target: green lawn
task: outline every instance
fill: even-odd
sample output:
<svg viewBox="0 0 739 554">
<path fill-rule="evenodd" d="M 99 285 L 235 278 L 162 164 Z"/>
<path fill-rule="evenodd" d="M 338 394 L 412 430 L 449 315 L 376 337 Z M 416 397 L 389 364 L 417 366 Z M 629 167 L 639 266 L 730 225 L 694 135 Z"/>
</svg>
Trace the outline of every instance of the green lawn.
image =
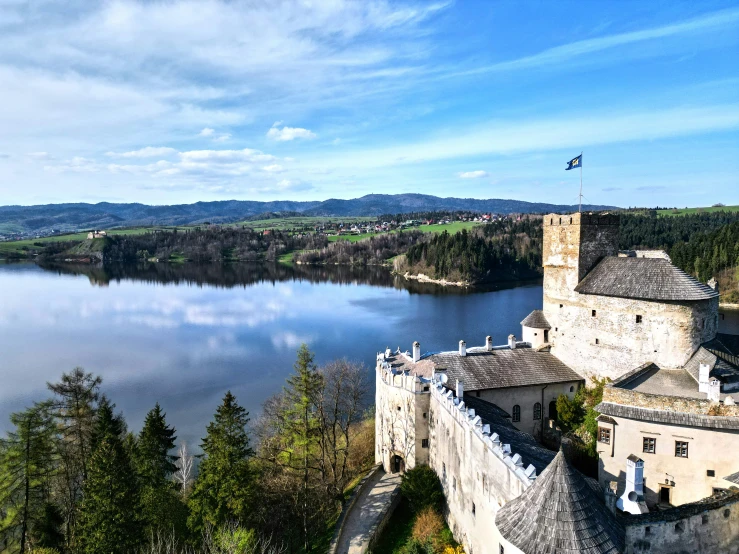
<svg viewBox="0 0 739 554">
<path fill-rule="evenodd" d="M 688 215 L 698 213 L 707 213 L 723 211 L 732 212 L 739 211 L 739 204 L 734 206 L 701 207 L 693 208 L 685 208 L 674 210 L 659 210 L 657 215 L 664 216 L 669 216 Z"/>
<path fill-rule="evenodd" d="M 418 230 L 425 233 L 440 233 L 446 231 L 451 234 L 455 234 L 464 229 L 469 230 L 481 224 L 478 222 L 454 222 L 447 225 L 436 224 L 432 225 L 421 225 L 417 227 L 412 227 L 403 229 L 407 231 L 414 230 Z M 339 240 L 346 240 L 351 242 L 355 242 L 386 233 L 367 233 L 358 235 L 349 234 L 338 236 L 334 235 L 328 237 L 329 242 L 335 242 Z M 390 231 L 391 234 L 398 231 Z"/>
</svg>

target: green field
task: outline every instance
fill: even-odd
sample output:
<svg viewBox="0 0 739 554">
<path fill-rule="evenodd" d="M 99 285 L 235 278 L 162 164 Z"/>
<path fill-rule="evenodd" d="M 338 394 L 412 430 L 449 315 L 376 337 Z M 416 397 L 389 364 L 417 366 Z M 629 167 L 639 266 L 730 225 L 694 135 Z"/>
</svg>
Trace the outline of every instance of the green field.
<svg viewBox="0 0 739 554">
<path fill-rule="evenodd" d="M 734 206 L 699 207 L 697 208 L 685 208 L 674 210 L 669 209 L 667 210 L 659 210 L 657 215 L 664 216 L 672 216 L 687 215 L 699 213 L 708 213 L 724 211 L 729 212 L 734 212 L 739 211 L 739 204 Z"/>
<path fill-rule="evenodd" d="M 14 241 L 0 242 L 0 258 L 4 255 L 22 253 L 28 250 L 32 250 L 40 248 L 34 243 L 44 244 L 56 242 L 77 241 L 82 241 L 87 239 L 87 232 L 58 235 L 48 237 L 29 239 Z M 143 227 L 139 228 L 119 229 L 106 230 L 108 235 L 126 235 L 143 234 L 151 231 L 155 229 L 166 229 L 162 227 Z"/>
<path fill-rule="evenodd" d="M 405 230 L 417 230 L 426 233 L 440 233 L 446 231 L 451 234 L 459 233 L 463 228 L 469 230 L 481 224 L 478 222 L 454 222 L 446 225 L 437 224 L 431 225 L 421 225 L 417 227 L 406 228 Z M 366 233 L 359 235 L 343 235 L 339 236 L 333 235 L 328 237 L 329 242 L 335 242 L 341 240 L 345 240 L 351 242 L 355 242 L 386 233 Z M 389 231 L 391 234 L 398 231 Z"/>
</svg>

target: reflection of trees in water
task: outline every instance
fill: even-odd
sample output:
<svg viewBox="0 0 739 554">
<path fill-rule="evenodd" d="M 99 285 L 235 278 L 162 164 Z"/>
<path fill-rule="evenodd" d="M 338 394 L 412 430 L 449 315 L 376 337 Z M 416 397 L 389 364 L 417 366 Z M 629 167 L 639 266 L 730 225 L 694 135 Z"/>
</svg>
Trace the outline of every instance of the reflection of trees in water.
<svg viewBox="0 0 739 554">
<path fill-rule="evenodd" d="M 184 264 L 155 263 L 135 264 L 58 264 L 42 263 L 41 268 L 63 275 L 86 275 L 93 285 L 106 286 L 112 281 L 128 280 L 167 284 L 194 284 L 229 288 L 267 282 L 306 281 L 313 283 L 356 284 L 398 288 L 417 294 L 467 294 L 517 286 L 523 283 L 506 283 L 497 287 L 475 288 L 444 287 L 430 283 L 422 283 L 392 274 L 387 268 L 376 266 L 308 265 L 289 265 L 276 263 Z"/>
</svg>

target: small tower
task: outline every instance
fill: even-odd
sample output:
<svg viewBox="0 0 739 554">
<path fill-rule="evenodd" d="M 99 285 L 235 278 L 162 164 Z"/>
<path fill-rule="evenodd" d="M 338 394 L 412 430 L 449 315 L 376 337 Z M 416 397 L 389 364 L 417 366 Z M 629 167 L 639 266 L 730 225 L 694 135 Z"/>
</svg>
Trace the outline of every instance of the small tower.
<svg viewBox="0 0 739 554">
<path fill-rule="evenodd" d="M 537 348 L 549 342 L 549 332 L 551 328 L 544 314 L 541 310 L 534 310 L 521 322 L 522 328 L 522 340 L 529 343 L 532 348 Z"/>
</svg>

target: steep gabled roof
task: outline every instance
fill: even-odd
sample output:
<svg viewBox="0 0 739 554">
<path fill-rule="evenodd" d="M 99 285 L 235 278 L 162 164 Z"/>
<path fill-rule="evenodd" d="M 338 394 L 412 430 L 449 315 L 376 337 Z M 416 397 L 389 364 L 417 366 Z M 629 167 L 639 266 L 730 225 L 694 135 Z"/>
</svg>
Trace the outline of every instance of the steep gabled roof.
<svg viewBox="0 0 739 554">
<path fill-rule="evenodd" d="M 617 554 L 624 551 L 625 536 L 623 527 L 599 499 L 583 475 L 569 465 L 560 450 L 549 466 L 535 479 L 534 483 L 517 498 L 503 506 L 496 515 L 496 525 L 501 535 L 509 542 L 526 554 Z"/>
<path fill-rule="evenodd" d="M 578 293 L 656 301 L 699 301 L 718 297 L 718 292 L 679 269 L 667 260 L 658 258 L 606 257 L 597 264 L 583 279 L 574 290 Z"/>
<path fill-rule="evenodd" d="M 522 326 L 531 328 L 536 329 L 552 329 L 546 318 L 542 310 L 533 310 L 521 323 Z"/>
</svg>

